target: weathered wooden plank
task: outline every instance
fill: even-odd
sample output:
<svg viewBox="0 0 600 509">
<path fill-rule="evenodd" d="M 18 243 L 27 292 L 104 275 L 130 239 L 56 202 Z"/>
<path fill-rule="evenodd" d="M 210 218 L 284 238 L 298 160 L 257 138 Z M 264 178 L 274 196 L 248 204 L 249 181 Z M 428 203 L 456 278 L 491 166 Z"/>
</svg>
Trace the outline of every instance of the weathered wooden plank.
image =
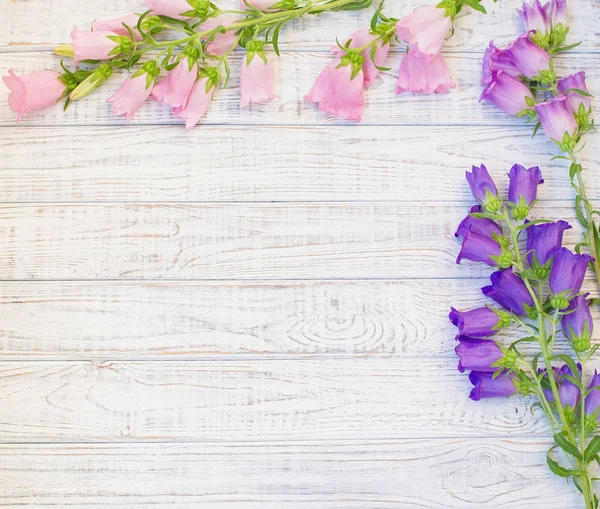
<svg viewBox="0 0 600 509">
<path fill-rule="evenodd" d="M 550 433 L 543 413 L 529 411 L 534 399 L 517 397 L 476 402 L 467 399 L 471 386 L 467 376 L 458 372 L 455 359 L 417 358 L 327 358 L 317 359 L 228 360 L 139 362 L 127 361 L 101 362 L 17 361 L 0 363 L 0 442 L 115 441 L 159 441 L 319 439 L 376 439 L 532 435 L 546 436 Z"/>
<path fill-rule="evenodd" d="M 447 57 L 449 67 L 458 87 L 448 94 L 403 94 L 399 96 L 394 93 L 400 55 L 390 58 L 391 70 L 367 91 L 365 113 L 361 124 L 429 125 L 523 125 L 523 118 L 510 117 L 490 104 L 479 104 L 481 54 L 454 54 Z M 348 122 L 323 112 L 303 99 L 321 71 L 333 58 L 327 53 L 294 53 L 284 54 L 278 61 L 277 98 L 265 105 L 254 105 L 243 109 L 239 109 L 239 73 L 235 72 L 227 89 L 220 90 L 203 120 L 203 124 L 250 124 L 254 125 L 275 124 L 348 124 Z M 127 119 L 115 117 L 107 100 L 117 89 L 124 77 L 121 73 L 116 73 L 101 89 L 82 100 L 64 113 L 59 105 L 40 111 L 28 113 L 22 121 L 28 125 L 93 125 L 104 124 L 127 125 Z M 0 53 L 0 75 L 5 74 L 8 68 L 14 67 L 18 73 L 59 67 L 59 58 L 49 53 Z M 600 90 L 600 55 L 579 55 L 557 58 L 556 72 L 586 70 L 589 90 Z M 182 124 L 181 120 L 173 117 L 169 108 L 159 102 L 148 100 L 132 119 L 132 124 Z M 8 108 L 6 87 L 0 87 L 0 125 L 15 126 L 15 114 Z M 232 67 L 236 69 L 241 58 L 238 54 L 232 61 Z M 460 130 L 454 132 L 459 137 Z M 181 132 L 183 139 L 187 135 Z"/>
<path fill-rule="evenodd" d="M 454 263 L 460 247 L 454 236 L 455 228 L 469 210 L 468 205 L 368 203 L 333 203 L 289 204 L 122 204 L 0 205 L 0 271 L 3 279 L 197 279 L 283 279 L 454 278 L 487 277 L 491 273 L 487 266 L 466 262 L 459 267 Z M 565 233 L 565 245 L 573 246 L 582 240 L 571 201 L 539 203 L 533 217 L 569 220 L 575 227 Z"/>
<path fill-rule="evenodd" d="M 4 27 L 0 37 L 0 46 L 6 46 L 5 50 L 26 47 L 33 44 L 49 46 L 70 41 L 69 34 L 74 24 L 82 27 L 89 26 L 92 19 L 108 19 L 144 9 L 143 1 L 106 0 L 92 4 L 73 0 L 65 0 L 49 3 L 44 0 L 27 0 L 6 3 Z M 446 42 L 445 48 L 464 51 L 482 51 L 492 37 L 499 44 L 506 44 L 523 31 L 522 26 L 514 9 L 519 3 L 505 4 L 486 1 L 487 16 L 467 11 L 457 19 L 457 29 L 455 35 Z M 336 37 L 342 39 L 356 29 L 368 26 L 373 8 L 359 12 L 328 13 L 318 17 L 306 18 L 289 25 L 282 31 L 279 44 L 283 50 L 297 49 L 326 50 L 334 43 Z M 569 0 L 569 24 L 571 28 L 570 42 L 581 40 L 583 45 L 573 51 L 598 50 L 600 36 L 600 10 L 597 3 L 586 0 Z M 407 16 L 415 7 L 425 4 L 421 0 L 402 3 L 395 0 L 386 3 L 385 13 L 397 17 Z M 236 0 L 222 0 L 217 3 L 221 8 L 238 8 L 239 4 Z"/>
<path fill-rule="evenodd" d="M 4 130 L 0 139 L 2 170 L 0 174 L 0 202 L 15 202 L 198 201 L 400 201 L 407 198 L 428 201 L 473 201 L 464 177 L 465 170 L 484 161 L 499 184 L 505 185 L 507 170 L 516 162 L 529 166 L 540 165 L 546 179 L 539 196 L 544 200 L 572 198 L 567 165 L 563 160 L 550 161 L 556 147 L 541 134 L 532 139 L 530 127 L 463 127 L 458 136 L 449 136 L 449 127 L 410 127 L 360 126 L 350 129 L 340 126 L 306 128 L 278 127 L 212 127 L 209 132 L 198 128 L 183 136 L 181 131 L 149 126 L 129 126 L 125 138 L 122 128 L 92 126 L 75 129 L 62 126 L 46 129 L 41 137 L 40 128 L 22 126 Z M 595 168 L 600 167 L 600 154 L 593 149 L 600 143 L 600 132 L 586 135 L 587 144 L 579 155 L 587 170 L 588 196 L 600 199 L 600 181 L 591 177 Z"/>
<path fill-rule="evenodd" d="M 189 359 L 225 356 L 252 357 L 334 354 L 355 354 L 413 356 L 453 356 L 456 330 L 447 319 L 450 304 L 465 310 L 490 302 L 479 291 L 489 280 L 419 280 L 414 281 L 351 281 L 207 283 L 67 282 L 0 282 L 0 353 L 4 359 Z M 505 344 L 524 335 L 512 328 L 495 336 Z M 600 309 L 594 308 L 596 322 L 600 324 Z M 556 345 L 561 348 L 565 346 L 560 336 Z M 521 350 L 527 352 L 529 344 L 522 344 Z"/>
<path fill-rule="evenodd" d="M 544 459 L 550 442 L 524 438 L 519 440 L 473 439 L 287 443 L 283 442 L 252 444 L 226 443 L 192 444 L 36 445 L 0 446 L 0 482 L 4 488 L 0 506 L 7 509 L 26 507 L 67 507 L 75 509 L 125 506 L 134 509 L 160 506 L 172 508 L 285 509 L 299 508 L 324 509 L 445 508 L 497 508 L 526 509 L 533 506 L 553 509 L 581 506 L 576 489 L 550 473 Z"/>
</svg>

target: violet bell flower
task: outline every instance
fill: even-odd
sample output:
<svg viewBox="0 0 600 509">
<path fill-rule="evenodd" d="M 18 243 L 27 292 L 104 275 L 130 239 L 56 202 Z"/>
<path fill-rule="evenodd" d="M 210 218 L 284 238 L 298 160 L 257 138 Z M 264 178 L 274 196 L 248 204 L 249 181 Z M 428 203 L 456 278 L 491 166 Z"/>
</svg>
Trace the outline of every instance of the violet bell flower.
<svg viewBox="0 0 600 509">
<path fill-rule="evenodd" d="M 539 264 L 544 265 L 550 260 L 556 250 L 560 248 L 562 245 L 564 231 L 572 228 L 566 221 L 560 220 L 559 221 L 528 226 L 526 230 L 527 236 L 527 242 L 526 246 L 527 256 L 527 260 L 531 266 L 535 259 Z"/>
<path fill-rule="evenodd" d="M 527 308 L 532 308 L 534 305 L 531 295 L 522 279 L 517 275 L 512 272 L 512 267 L 505 270 L 494 272 L 490 277 L 492 285 L 482 288 L 482 293 L 486 296 L 491 298 L 508 311 L 520 316 L 527 315 Z"/>
<path fill-rule="evenodd" d="M 452 307 L 449 314 L 449 318 L 453 325 L 457 327 L 460 335 L 464 335 L 479 338 L 491 336 L 495 334 L 502 328 L 510 325 L 510 317 L 507 313 L 493 310 L 487 307 L 482 307 L 467 311 L 459 311 Z"/>
<path fill-rule="evenodd" d="M 511 374 L 504 373 L 494 378 L 494 373 L 476 371 L 472 371 L 469 375 L 469 380 L 474 386 L 469 395 L 470 399 L 477 401 L 481 399 L 491 398 L 508 397 L 518 392 L 515 383 L 516 377 Z"/>
</svg>

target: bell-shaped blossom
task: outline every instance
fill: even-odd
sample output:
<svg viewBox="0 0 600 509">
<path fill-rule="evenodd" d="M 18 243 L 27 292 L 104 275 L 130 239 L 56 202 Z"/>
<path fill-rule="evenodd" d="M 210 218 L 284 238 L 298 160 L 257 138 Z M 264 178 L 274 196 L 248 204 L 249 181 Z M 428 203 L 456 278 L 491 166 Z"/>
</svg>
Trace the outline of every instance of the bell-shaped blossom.
<svg viewBox="0 0 600 509">
<path fill-rule="evenodd" d="M 390 47 L 389 42 L 384 44 L 380 38 L 376 43 L 376 49 L 373 61 L 371 57 L 371 51 L 370 47 L 365 49 L 361 52 L 363 59 L 363 64 L 364 82 L 365 86 L 369 86 L 373 83 L 380 72 L 376 67 L 384 67 Z M 352 48 L 360 48 L 370 43 L 376 39 L 379 39 L 377 35 L 372 33 L 367 27 L 352 33 L 342 45 L 344 48 L 349 39 L 351 41 L 349 47 Z M 333 52 L 340 56 L 344 56 L 344 51 L 338 45 L 332 48 Z"/>
<path fill-rule="evenodd" d="M 469 375 L 469 380 L 474 386 L 469 395 L 470 399 L 477 401 L 481 399 L 491 398 L 508 397 L 516 393 L 517 389 L 515 385 L 515 377 L 511 374 L 502 374 L 494 379 L 494 373 L 476 371 L 472 371 Z"/>
<path fill-rule="evenodd" d="M 481 164 L 480 167 L 472 166 L 471 173 L 466 172 L 466 178 L 474 198 L 478 200 L 481 203 L 485 203 L 488 196 L 497 197 L 497 188 L 488 171 L 485 165 Z"/>
<path fill-rule="evenodd" d="M 245 107 L 251 102 L 261 103 L 269 101 L 275 97 L 274 88 L 275 73 L 273 63 L 263 58 L 259 54 L 255 54 L 250 61 L 248 56 L 243 58 L 240 70 L 240 88 L 241 92 L 240 107 Z"/>
<path fill-rule="evenodd" d="M 458 328 L 459 334 L 478 338 L 491 336 L 497 333 L 500 329 L 502 325 L 501 320 L 501 315 L 497 312 L 487 307 L 482 307 L 467 311 L 459 311 L 452 307 L 449 316 L 450 321 Z"/>
<path fill-rule="evenodd" d="M 573 113 L 577 113 L 582 103 L 586 111 L 590 108 L 591 100 L 589 96 L 583 95 L 574 90 L 580 90 L 587 93 L 588 91 L 585 80 L 585 71 L 581 71 L 574 74 L 566 76 L 559 80 L 557 84 L 558 92 L 566 96 L 567 100 L 566 102 L 568 107 Z"/>
<path fill-rule="evenodd" d="M 600 375 L 596 370 L 589 384 L 588 389 L 590 391 L 585 398 L 585 411 L 586 415 L 591 415 L 600 408 Z M 597 416 L 600 417 L 600 411 Z"/>
<path fill-rule="evenodd" d="M 506 50 L 501 50 L 494 45 L 494 41 L 490 41 L 488 48 L 484 51 L 484 57 L 482 63 L 482 72 L 481 85 L 490 85 L 500 71 L 501 72 L 510 77 L 519 78 L 521 74 L 520 70 L 516 67 L 512 58 L 506 54 Z"/>
<path fill-rule="evenodd" d="M 581 341 L 589 343 L 593 329 L 593 321 L 590 309 L 591 300 L 587 300 L 588 293 L 575 297 L 571 300 L 565 314 L 561 317 L 561 327 L 566 337 L 574 344 Z"/>
<path fill-rule="evenodd" d="M 113 103 L 113 113 L 117 115 L 125 115 L 127 120 L 131 120 L 134 114 L 137 110 L 150 95 L 153 86 L 147 86 L 147 77 L 145 73 L 137 76 L 130 75 L 122 84 L 115 94 L 106 101 Z"/>
<path fill-rule="evenodd" d="M 125 28 L 125 24 L 131 29 L 136 41 L 141 41 L 142 39 L 136 27 L 138 22 L 139 16 L 135 14 L 131 14 L 121 17 L 108 20 L 97 20 L 93 22 L 92 27 L 93 31 L 109 31 L 121 36 L 130 37 L 129 31 Z"/>
<path fill-rule="evenodd" d="M 106 60 L 112 58 L 111 52 L 118 46 L 117 42 L 109 38 L 119 36 L 115 32 L 99 30 L 97 31 L 84 31 L 74 27 L 70 35 L 71 35 L 74 56 L 73 61 L 75 65 L 82 60 Z"/>
<path fill-rule="evenodd" d="M 491 257 L 498 257 L 502 255 L 502 250 L 500 245 L 492 238 L 474 233 L 470 229 L 464 237 L 460 252 L 456 260 L 457 265 L 464 259 L 476 262 L 482 262 L 490 266 L 495 266 L 499 264 Z"/>
<path fill-rule="evenodd" d="M 532 4 L 524 3 L 523 2 L 522 9 L 516 9 L 520 17 L 526 32 L 529 32 L 535 30 L 536 32 L 547 33 L 551 31 L 551 28 L 548 13 L 549 4 L 542 5 L 539 0 L 535 0 Z"/>
<path fill-rule="evenodd" d="M 153 88 L 152 93 L 153 98 L 166 104 L 174 108 L 180 108 L 186 105 L 193 86 L 196 81 L 198 73 L 198 67 L 195 63 L 190 67 L 187 59 L 183 58 L 175 68 L 171 70 L 163 80 Z"/>
<path fill-rule="evenodd" d="M 588 265 L 593 259 L 589 254 L 575 254 L 565 247 L 562 247 L 554 251 L 554 259 L 551 270 L 549 280 L 550 289 L 554 295 L 565 292 L 569 295 L 575 295 L 580 291 Z"/>
<path fill-rule="evenodd" d="M 429 55 L 433 55 L 438 54 L 449 32 L 452 23 L 450 17 L 446 16 L 446 10 L 432 5 L 415 8 L 413 13 L 399 21 L 396 26 L 396 34 L 398 38 L 408 43 L 410 49 L 417 50 L 422 53 Z"/>
<path fill-rule="evenodd" d="M 567 15 L 567 0 L 551 0 L 550 5 L 547 11 L 550 25 L 554 27 L 560 24 L 566 27 L 568 22 Z"/>
<path fill-rule="evenodd" d="M 578 126 L 577 121 L 567 102 L 567 98 L 563 96 L 557 96 L 548 101 L 537 104 L 535 108 L 545 134 L 550 139 L 558 143 L 562 141 L 565 134 L 572 137 L 576 133 Z"/>
<path fill-rule="evenodd" d="M 471 207 L 470 212 L 460 223 L 456 232 L 455 233 L 455 237 L 464 237 L 469 230 L 473 233 L 485 236 L 489 238 L 493 238 L 493 233 L 500 236 L 502 235 L 502 228 L 494 221 L 488 218 L 474 217 L 470 214 L 475 213 L 481 213 L 483 208 L 479 205 L 475 205 Z"/>
<path fill-rule="evenodd" d="M 11 92 L 8 97 L 8 103 L 11 110 L 17 114 L 17 121 L 21 118 L 22 114 L 26 112 L 43 108 L 55 104 L 63 95 L 65 91 L 65 85 L 61 79 L 60 73 L 53 71 L 39 71 L 21 76 L 17 76 L 13 69 L 8 69 L 8 76 L 3 76 L 2 79 Z"/>
<path fill-rule="evenodd" d="M 208 109 L 212 100 L 215 88 L 210 84 L 212 83 L 207 76 L 202 76 L 194 84 L 188 99 L 187 104 L 183 107 L 174 108 L 173 112 L 175 116 L 186 119 L 186 130 L 190 130 L 197 124 Z"/>
<path fill-rule="evenodd" d="M 455 88 L 455 84 L 453 83 L 448 71 L 444 57 L 439 53 L 432 55 L 426 55 L 414 49 L 410 49 L 403 57 L 401 63 L 396 90 L 397 95 L 407 90 L 414 92 L 423 92 L 427 94 L 435 93 L 445 93 L 450 89 Z"/>
<path fill-rule="evenodd" d="M 482 288 L 482 293 L 486 296 L 491 298 L 508 311 L 520 316 L 527 315 L 526 307 L 533 307 L 534 305 L 532 298 L 522 279 L 517 275 L 513 273 L 512 268 L 506 270 L 494 272 L 490 277 L 492 285 Z"/>
<path fill-rule="evenodd" d="M 526 249 L 528 262 L 532 265 L 534 258 L 542 265 L 546 264 L 554 254 L 554 252 L 562 246 L 563 234 L 567 230 L 572 228 L 566 221 L 560 220 L 559 221 L 528 226 L 526 230 L 527 234 L 527 240 Z"/>
<path fill-rule="evenodd" d="M 511 203 L 518 204 L 521 202 L 529 206 L 536 200 L 538 186 L 544 182 L 540 168 L 536 166 L 526 169 L 523 165 L 514 164 L 509 173 L 509 183 L 508 198 Z"/>
<path fill-rule="evenodd" d="M 353 64 L 342 65 L 339 59 L 326 67 L 317 79 L 310 92 L 305 97 L 305 101 L 316 103 L 321 110 L 337 115 L 347 120 L 360 121 L 364 108 L 364 75 L 362 69 L 358 71 L 353 79 Z"/>
<path fill-rule="evenodd" d="M 218 56 L 222 56 L 228 53 L 237 45 L 238 39 L 238 35 L 235 34 L 235 30 L 226 30 L 225 32 L 221 32 L 216 35 L 213 40 L 208 43 L 206 47 L 206 51 L 209 55 Z M 202 32 L 215 29 L 219 26 L 227 27 L 240 20 L 237 15 L 229 13 L 225 13 L 215 17 L 211 17 L 200 26 L 199 31 Z"/>
<path fill-rule="evenodd" d="M 515 116 L 529 107 L 528 100 L 533 100 L 533 95 L 530 89 L 519 80 L 510 76 L 506 73 L 502 71 L 498 71 L 492 81 L 483 91 L 480 97 L 479 102 L 485 100 L 495 105 L 509 115 Z"/>
<path fill-rule="evenodd" d="M 564 376 L 568 376 L 573 377 L 574 375 L 571 369 L 566 364 L 559 368 L 553 367 L 552 372 L 558 388 L 558 395 L 562 406 L 565 407 L 569 406 L 574 409 L 579 401 L 580 391 L 578 387 L 571 381 Z M 553 391 L 549 388 L 545 388 L 543 391 L 546 398 L 549 403 L 555 401 Z M 538 369 L 538 374 L 544 373 L 544 377 L 547 377 L 547 370 Z M 580 371 L 582 366 L 578 365 Z"/>
<path fill-rule="evenodd" d="M 499 368 L 490 366 L 503 357 L 503 353 L 496 343 L 491 340 L 473 338 L 460 334 L 457 338 L 459 345 L 454 349 L 459 358 L 458 370 L 462 373 L 466 370 L 473 370 L 483 372 L 494 372 Z"/>
<path fill-rule="evenodd" d="M 186 19 L 187 17 L 181 15 L 188 12 L 193 9 L 188 0 L 143 0 L 149 10 L 153 11 L 153 14 L 166 16 L 177 19 Z"/>
<path fill-rule="evenodd" d="M 523 75 L 528 78 L 533 79 L 539 76 L 545 71 L 550 70 L 551 60 L 549 53 L 531 41 L 529 32 L 520 36 L 504 50 L 502 52 L 503 56 L 509 59 L 520 72 Z"/>
</svg>

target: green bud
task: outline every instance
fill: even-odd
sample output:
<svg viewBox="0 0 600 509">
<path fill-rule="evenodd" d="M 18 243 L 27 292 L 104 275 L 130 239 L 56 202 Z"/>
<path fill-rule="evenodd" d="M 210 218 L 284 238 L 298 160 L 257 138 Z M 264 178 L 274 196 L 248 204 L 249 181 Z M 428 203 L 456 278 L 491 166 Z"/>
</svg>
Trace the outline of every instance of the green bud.
<svg viewBox="0 0 600 509">
<path fill-rule="evenodd" d="M 499 212 L 502 206 L 502 201 L 499 197 L 490 195 L 488 190 L 486 196 L 486 200 L 484 204 L 485 209 L 487 213 L 492 214 Z"/>
<path fill-rule="evenodd" d="M 352 69 L 351 79 L 354 79 L 362 69 L 363 64 L 364 60 L 363 56 L 359 53 L 355 51 L 347 51 L 341 59 L 340 63 L 338 67 L 350 65 Z"/>
<path fill-rule="evenodd" d="M 548 45 L 555 48 L 560 46 L 564 41 L 569 31 L 570 28 L 563 26 L 562 22 L 558 24 L 553 26 L 551 33 L 549 37 L 549 41 Z"/>
<path fill-rule="evenodd" d="M 209 11 L 210 6 L 210 2 L 207 0 L 187 0 L 191 7 L 194 13 L 193 16 L 197 17 L 201 19 L 206 17 Z"/>
<path fill-rule="evenodd" d="M 78 100 L 90 94 L 94 90 L 100 86 L 109 78 L 112 76 L 113 69 L 111 65 L 106 63 L 102 63 L 82 82 L 72 91 L 69 97 L 72 101 Z"/>
<path fill-rule="evenodd" d="M 569 300 L 567 297 L 560 295 L 555 295 L 551 297 L 551 302 L 550 300 L 551 306 L 555 309 L 564 309 L 568 307 L 569 305 Z"/>
<path fill-rule="evenodd" d="M 164 29 L 164 25 L 161 19 L 157 16 L 153 15 L 150 15 L 145 17 L 142 21 L 141 26 L 142 30 L 150 35 L 155 35 L 159 33 Z"/>
<path fill-rule="evenodd" d="M 504 311 L 498 310 L 493 309 L 493 310 L 498 316 L 499 320 L 497 324 L 492 328 L 495 330 L 499 330 L 508 327 L 512 323 L 512 319 L 510 314 Z"/>
<path fill-rule="evenodd" d="M 585 352 L 590 349 L 591 346 L 591 342 L 589 338 L 582 337 L 573 342 L 572 345 L 574 350 L 579 353 Z"/>
<path fill-rule="evenodd" d="M 547 50 L 550 44 L 550 34 L 537 30 L 534 34 L 530 34 L 529 39 L 543 49 Z"/>
<path fill-rule="evenodd" d="M 540 84 L 548 86 L 553 85 L 556 80 L 556 74 L 552 69 L 540 71 L 540 74 L 534 77 L 535 81 L 539 82 Z"/>
<path fill-rule="evenodd" d="M 559 142 L 555 141 L 559 147 L 563 152 L 568 153 L 572 152 L 577 144 L 578 138 L 577 133 L 573 136 L 566 132 L 564 133 L 563 139 Z"/>
<path fill-rule="evenodd" d="M 513 256 L 511 252 L 509 251 L 503 251 L 502 255 L 499 257 L 498 264 L 500 268 L 505 269 L 511 267 L 513 262 Z"/>
<path fill-rule="evenodd" d="M 65 57 L 69 58 L 73 58 L 74 57 L 74 53 L 73 46 L 71 45 L 59 45 L 54 47 L 53 51 L 56 55 Z"/>
</svg>

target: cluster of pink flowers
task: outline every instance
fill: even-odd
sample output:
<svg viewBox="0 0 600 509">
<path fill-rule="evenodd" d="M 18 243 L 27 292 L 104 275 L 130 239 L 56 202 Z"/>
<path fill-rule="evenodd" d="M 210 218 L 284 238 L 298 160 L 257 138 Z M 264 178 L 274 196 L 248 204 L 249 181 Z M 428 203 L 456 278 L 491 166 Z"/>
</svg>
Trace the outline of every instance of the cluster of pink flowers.
<svg viewBox="0 0 600 509">
<path fill-rule="evenodd" d="M 386 32 L 389 23 L 382 23 L 379 30 L 363 29 L 353 33 L 346 41 L 343 46 L 334 48 L 337 57 L 319 76 L 309 94 L 305 96 L 306 100 L 317 104 L 321 110 L 337 115 L 348 120 L 360 120 L 364 109 L 364 88 L 372 84 L 386 60 L 390 47 L 390 41 L 393 36 L 408 43 L 408 49 L 402 60 L 396 90 L 398 94 L 406 91 L 430 93 L 436 92 L 444 93 L 455 86 L 450 77 L 444 58 L 440 52 L 442 45 L 450 30 L 452 22 L 445 9 L 431 5 L 417 8 L 412 14 L 398 21 Z"/>
<path fill-rule="evenodd" d="M 11 91 L 9 103 L 19 119 L 23 113 L 51 105 L 61 99 L 78 100 L 97 88 L 112 75 L 114 69 L 136 67 L 108 100 L 113 106 L 113 112 L 130 120 L 149 96 L 169 106 L 175 116 L 185 119 L 187 129 L 194 127 L 208 110 L 214 94 L 222 83 L 224 71 L 229 76 L 227 57 L 239 44 L 247 50 L 240 67 L 240 106 L 244 107 L 251 103 L 264 103 L 275 97 L 274 87 L 275 75 L 273 63 L 266 57 L 265 44 L 272 44 L 278 54 L 276 37 L 283 24 L 306 11 L 295 4 L 287 11 L 286 1 L 254 0 L 241 2 L 248 15 L 236 11 L 224 12 L 207 0 L 144 0 L 149 11 L 140 16 L 133 14 L 116 19 L 94 22 L 91 31 L 74 28 L 71 33 L 71 45 L 55 51 L 64 56 L 71 56 L 75 65 L 80 63 L 96 65 L 95 69 L 59 72 L 45 71 L 18 77 L 12 68 L 3 79 Z M 417 8 L 408 16 L 400 20 L 387 17 L 378 9 L 370 27 L 355 32 L 341 45 L 334 47 L 335 59 L 320 75 L 305 99 L 318 105 L 320 109 L 348 120 L 360 121 L 364 110 L 364 88 L 372 85 L 385 64 L 393 38 L 407 42 L 407 50 L 401 61 L 396 92 L 444 93 L 454 87 L 440 49 L 451 31 L 454 17 L 465 4 L 485 12 L 476 0 L 445 0 L 438 6 L 430 5 Z M 174 29 L 183 32 L 186 37 L 176 40 L 155 41 L 154 36 L 162 31 Z M 139 61 L 151 49 L 163 49 L 154 60 Z M 371 0 L 346 0 L 362 8 L 368 6 Z M 265 11 L 282 18 L 281 24 L 273 25 Z M 316 14 L 328 9 L 328 1 L 316 6 Z M 256 39 L 264 31 L 265 41 Z M 160 80 L 163 70 L 167 74 Z"/>
</svg>

